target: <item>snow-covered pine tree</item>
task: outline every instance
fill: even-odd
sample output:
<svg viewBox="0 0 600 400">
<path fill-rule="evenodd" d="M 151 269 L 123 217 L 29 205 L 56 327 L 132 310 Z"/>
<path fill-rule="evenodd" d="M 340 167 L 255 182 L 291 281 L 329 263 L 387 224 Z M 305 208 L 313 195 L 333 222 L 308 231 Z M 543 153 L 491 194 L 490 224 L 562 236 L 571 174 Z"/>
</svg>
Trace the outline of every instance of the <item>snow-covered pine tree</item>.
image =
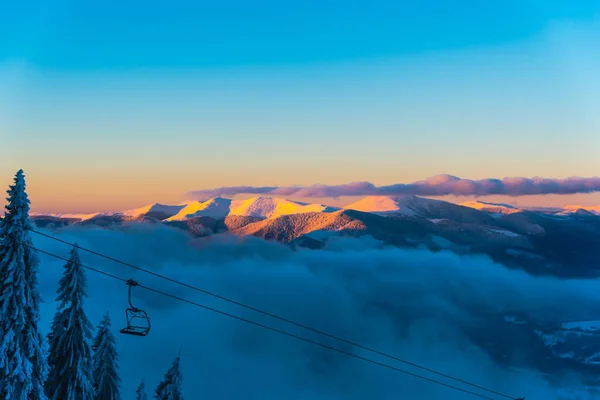
<svg viewBox="0 0 600 400">
<path fill-rule="evenodd" d="M 37 271 L 39 261 L 36 253 L 32 248 L 32 242 L 27 228 L 32 228 L 29 218 L 30 202 L 27 195 L 24 173 L 19 169 L 14 179 L 14 184 L 9 187 L 5 216 L 0 226 L 0 276 L 2 277 L 0 287 L 0 399 L 45 400 L 44 385 L 48 371 L 46 356 L 47 346 L 39 327 L 40 318 L 39 305 L 42 301 L 38 290 Z"/>
<path fill-rule="evenodd" d="M 92 367 L 92 351 L 91 347 L 92 331 L 92 325 L 85 313 L 83 305 L 86 296 L 87 283 L 78 253 L 78 248 L 76 244 L 72 250 L 59 284 L 57 301 L 60 302 L 52 324 L 52 330 L 48 337 L 50 348 L 48 360 L 50 371 L 46 385 L 46 394 L 50 400 L 94 400 L 94 394 Z"/>
<path fill-rule="evenodd" d="M 111 323 L 109 314 L 106 313 L 98 328 L 97 333 L 92 345 L 94 353 L 93 360 L 93 371 L 95 395 L 95 400 L 120 400 L 120 379 L 118 373 L 118 357 L 115 339 L 111 331 Z"/>
<path fill-rule="evenodd" d="M 178 355 L 165 375 L 164 380 L 160 383 L 155 392 L 155 399 L 160 400 L 184 400 L 182 392 L 182 382 L 183 378 L 180 369 L 180 355 Z"/>
<path fill-rule="evenodd" d="M 136 400 L 147 400 L 147 395 L 145 389 L 145 382 L 143 379 L 136 391 Z"/>
</svg>

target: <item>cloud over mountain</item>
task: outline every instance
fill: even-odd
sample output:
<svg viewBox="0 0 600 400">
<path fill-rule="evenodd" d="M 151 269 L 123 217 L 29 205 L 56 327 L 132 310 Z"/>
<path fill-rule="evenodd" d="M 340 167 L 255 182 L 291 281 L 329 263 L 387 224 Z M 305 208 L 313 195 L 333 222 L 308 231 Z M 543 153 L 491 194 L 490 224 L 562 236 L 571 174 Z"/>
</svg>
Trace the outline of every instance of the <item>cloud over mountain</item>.
<svg viewBox="0 0 600 400">
<path fill-rule="evenodd" d="M 598 393 L 561 393 L 579 384 L 580 374 L 567 366 L 553 372 L 554 383 L 547 383 L 535 365 L 549 363 L 525 324 L 511 324 L 495 317 L 500 312 L 549 321 L 581 321 L 597 317 L 600 311 L 600 293 L 594 280 L 566 280 L 534 276 L 496 264 L 484 257 L 462 257 L 445 252 L 435 253 L 420 250 L 382 249 L 360 249 L 361 240 L 351 239 L 328 251 L 293 251 L 281 245 L 252 238 L 212 241 L 199 251 L 184 233 L 161 225 L 139 224 L 120 231 L 77 226 L 60 231 L 59 237 L 207 290 L 495 390 L 533 400 L 591 400 Z M 124 398 L 130 398 L 140 380 L 145 377 L 149 390 L 155 387 L 175 354 L 183 347 L 182 362 L 185 398 L 238 399 L 392 399 L 432 399 L 465 400 L 475 397 L 370 364 L 169 299 L 141 289 L 133 292 L 134 305 L 147 311 L 152 319 L 152 331 L 147 338 L 128 337 L 116 333 L 124 324 L 124 309 L 127 305 L 127 288 L 122 282 L 86 270 L 90 284 L 86 309 L 94 324 L 110 309 L 120 357 Z M 187 289 L 83 252 L 82 260 L 86 265 L 125 278 L 132 278 L 151 287 L 385 363 L 391 361 Z M 56 306 L 53 301 L 63 262 L 41 253 L 40 287 L 43 298 L 42 323 L 48 328 Z M 33 236 L 35 246 L 64 257 L 70 248 L 44 237 Z M 395 362 L 394 366 L 433 378 L 441 378 Z M 521 366 L 517 369 L 507 368 L 507 362 Z"/>
<path fill-rule="evenodd" d="M 499 179 L 492 178 L 477 180 L 465 179 L 450 175 L 442 174 L 411 183 L 404 183 L 382 186 L 376 186 L 369 182 L 356 182 L 338 185 L 289 186 L 287 187 L 269 186 L 260 187 L 244 186 L 223 187 L 215 189 L 187 192 L 186 197 L 194 199 L 202 199 L 219 196 L 231 196 L 239 194 L 253 194 L 302 197 L 306 198 L 315 197 L 329 197 L 387 195 L 400 195 L 443 196 L 448 195 L 471 196 L 501 195 L 516 196 L 531 195 L 588 193 L 600 191 L 600 177 L 573 177 L 561 179 L 534 177 L 535 178 L 510 177 Z"/>
</svg>

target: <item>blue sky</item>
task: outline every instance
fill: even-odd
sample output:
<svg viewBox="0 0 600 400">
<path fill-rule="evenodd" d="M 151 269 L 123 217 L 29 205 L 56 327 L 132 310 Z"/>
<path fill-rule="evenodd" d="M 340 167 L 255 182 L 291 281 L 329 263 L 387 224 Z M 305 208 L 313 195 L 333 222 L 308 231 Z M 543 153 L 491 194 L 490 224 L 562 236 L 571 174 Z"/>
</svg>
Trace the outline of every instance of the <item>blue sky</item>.
<svg viewBox="0 0 600 400">
<path fill-rule="evenodd" d="M 597 1 L 552 1 L 510 0 L 495 2 L 438 0 L 424 3 L 395 1 L 306 1 L 296 2 L 274 1 L 177 1 L 158 3 L 135 0 L 126 2 L 106 1 L 101 3 L 68 1 L 34 1 L 28 2 L 11 2 L 3 7 L 1 37 L 9 39 L 1 48 L 1 57 L 25 59 L 39 67 L 60 70 L 77 71 L 89 69 L 104 70 L 127 68 L 181 68 L 292 64 L 351 61 L 502 44 L 537 35 L 556 19 L 589 20 L 600 10 Z"/>
<path fill-rule="evenodd" d="M 59 193 L 67 193 L 85 208 L 134 206 L 150 201 L 174 201 L 187 191 L 220 186 L 332 183 L 366 180 L 379 184 L 413 181 L 444 172 L 471 179 L 512 176 L 593 176 L 599 168 L 600 122 L 600 49 L 600 3 L 593 1 L 524 1 L 492 2 L 470 1 L 401 2 L 301 1 L 173 2 L 158 4 L 138 1 L 114 2 L 37 1 L 5 4 L 0 20 L 0 114 L 0 137 L 15 151 L 0 160 L 1 183 L 8 182 L 14 170 L 24 167 L 41 208 L 64 207 Z"/>
</svg>

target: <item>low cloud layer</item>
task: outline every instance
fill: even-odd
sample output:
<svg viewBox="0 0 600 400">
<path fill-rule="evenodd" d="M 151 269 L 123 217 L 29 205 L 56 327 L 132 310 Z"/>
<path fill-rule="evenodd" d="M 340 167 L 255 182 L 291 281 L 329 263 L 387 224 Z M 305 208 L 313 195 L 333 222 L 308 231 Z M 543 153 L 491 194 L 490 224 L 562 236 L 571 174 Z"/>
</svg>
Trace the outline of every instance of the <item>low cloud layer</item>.
<svg viewBox="0 0 600 400">
<path fill-rule="evenodd" d="M 600 294 L 595 281 L 539 278 L 506 268 L 481 257 L 460 257 L 453 254 L 361 247 L 352 239 L 341 240 L 326 251 L 292 251 L 287 247 L 253 238 L 220 240 L 216 237 L 200 246 L 183 233 L 161 226 L 138 225 L 119 231 L 90 228 L 65 229 L 59 237 L 165 275 L 328 332 L 514 396 L 525 396 L 528 400 L 591 399 L 593 394 L 576 395 L 548 384 L 538 371 L 529 368 L 529 342 L 515 341 L 505 356 L 522 364 L 516 371 L 498 365 L 473 336 L 473 327 L 480 327 L 482 315 L 500 312 L 519 313 L 543 319 L 564 320 L 584 320 L 600 315 Z M 288 400 L 329 399 L 426 399 L 467 400 L 475 397 L 441 387 L 203 310 L 141 289 L 134 291 L 134 304 L 148 312 L 154 322 L 150 336 L 143 338 L 120 335 L 118 331 L 123 325 L 128 292 L 124 283 L 88 271 L 89 291 L 86 310 L 96 325 L 105 311 L 110 310 L 119 349 L 124 399 L 132 399 L 137 384 L 144 377 L 150 390 L 155 387 L 181 346 L 185 398 Z M 434 376 L 317 335 L 94 256 L 82 252 L 83 263 L 210 306 L 417 373 Z M 41 254 L 40 283 L 44 300 L 42 318 L 48 328 L 55 308 L 55 290 L 64 263 Z M 66 257 L 69 247 L 45 238 L 33 236 L 37 247 Z M 565 386 L 578 386 L 578 375 L 567 375 Z"/>
<path fill-rule="evenodd" d="M 425 180 L 404 184 L 396 184 L 384 186 L 376 186 L 369 182 L 358 182 L 341 185 L 325 185 L 278 187 L 274 186 L 258 187 L 245 186 L 225 187 L 208 190 L 198 190 L 187 193 L 186 197 L 192 199 L 203 199 L 220 196 L 233 196 L 239 194 L 251 194 L 281 196 L 291 196 L 305 198 L 334 198 L 347 196 L 392 195 L 404 195 L 441 196 L 449 195 L 466 196 L 504 195 L 511 196 L 590 193 L 600 191 L 600 177 L 583 178 L 578 176 L 564 179 L 511 177 L 502 179 L 469 180 L 450 175 L 436 175 Z"/>
</svg>

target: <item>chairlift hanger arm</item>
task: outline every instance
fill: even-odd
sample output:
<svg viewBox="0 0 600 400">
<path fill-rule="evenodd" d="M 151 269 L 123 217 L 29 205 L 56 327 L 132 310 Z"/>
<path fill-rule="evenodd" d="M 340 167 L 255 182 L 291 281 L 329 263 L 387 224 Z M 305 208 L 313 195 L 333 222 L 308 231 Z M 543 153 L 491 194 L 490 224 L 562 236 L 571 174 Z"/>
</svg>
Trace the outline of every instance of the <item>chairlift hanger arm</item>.
<svg viewBox="0 0 600 400">
<path fill-rule="evenodd" d="M 126 316 L 127 326 L 120 331 L 122 334 L 126 334 L 140 336 L 145 336 L 149 333 L 151 325 L 150 320 L 146 312 L 133 306 L 131 298 L 132 288 L 134 286 L 140 286 L 138 282 L 137 282 L 132 279 L 125 281 L 128 286 L 128 299 L 130 307 L 125 312 Z M 137 322 L 141 320 L 142 322 Z"/>
<path fill-rule="evenodd" d="M 126 283 L 128 286 L 128 301 L 131 309 L 138 310 L 138 308 L 132 305 L 132 287 L 135 286 L 139 286 L 139 283 L 136 281 L 132 279 L 128 279 Z"/>
</svg>

